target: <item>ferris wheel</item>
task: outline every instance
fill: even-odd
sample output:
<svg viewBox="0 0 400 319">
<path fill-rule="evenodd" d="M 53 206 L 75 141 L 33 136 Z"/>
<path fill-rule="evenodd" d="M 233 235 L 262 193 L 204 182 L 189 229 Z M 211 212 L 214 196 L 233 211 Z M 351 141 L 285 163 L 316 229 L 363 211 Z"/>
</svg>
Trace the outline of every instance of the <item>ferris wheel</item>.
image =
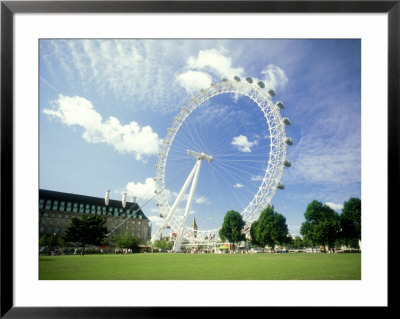
<svg viewBox="0 0 400 319">
<path fill-rule="evenodd" d="M 262 81 L 254 81 L 249 76 L 242 80 L 236 75 L 232 80 L 223 79 L 220 83 L 212 83 L 209 88 L 202 90 L 188 102 L 174 118 L 162 143 L 156 167 L 156 175 L 154 179 L 156 183 L 155 197 L 163 219 L 162 225 L 154 235 L 152 241 L 160 238 L 164 229 L 170 229 L 175 242 L 173 250 L 179 250 L 183 241 L 194 243 L 215 243 L 220 241 L 218 234 L 225 213 L 230 209 L 240 212 L 245 223 L 243 231 L 248 237 L 252 222 L 257 220 L 262 210 L 269 204 L 277 189 L 284 189 L 284 185 L 280 182 L 284 167 L 290 167 L 291 163 L 286 158 L 286 146 L 294 143 L 286 136 L 285 126 L 291 124 L 287 117 L 282 118 L 280 112 L 285 107 L 281 101 L 274 102 L 275 91 L 266 89 Z M 207 226 L 198 229 L 186 225 L 188 216 L 195 214 L 199 223 Z M 184 209 L 179 205 L 186 201 Z M 178 185 L 173 190 L 172 184 Z"/>
</svg>

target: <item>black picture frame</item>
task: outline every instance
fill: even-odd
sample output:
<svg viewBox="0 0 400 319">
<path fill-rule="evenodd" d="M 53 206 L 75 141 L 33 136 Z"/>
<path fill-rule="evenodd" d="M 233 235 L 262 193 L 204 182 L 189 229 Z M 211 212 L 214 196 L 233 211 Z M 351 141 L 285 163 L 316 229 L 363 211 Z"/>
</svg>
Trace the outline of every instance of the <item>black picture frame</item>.
<svg viewBox="0 0 400 319">
<path fill-rule="evenodd" d="M 225 314 L 227 309 L 220 307 L 211 309 L 207 307 L 194 310 L 183 307 L 154 307 L 150 308 L 140 307 L 14 307 L 13 300 L 13 197 L 13 39 L 13 17 L 15 13 L 118 13 L 122 12 L 151 13 L 197 13 L 201 12 L 210 13 L 237 12 L 254 13 L 258 12 L 279 13 L 388 13 L 388 163 L 388 235 L 392 234 L 389 226 L 394 227 L 393 219 L 389 212 L 396 213 L 394 200 L 398 196 L 397 191 L 399 184 L 399 139 L 400 65 L 400 1 L 368 1 L 363 0 L 349 1 L 222 1 L 153 1 L 1 1 L 1 212 L 1 309 L 0 316 L 6 318 L 162 318 L 174 318 L 205 314 L 218 317 Z M 288 311 L 297 316 L 310 312 L 310 308 L 290 307 L 286 309 L 281 309 L 275 314 L 282 315 Z M 261 309 L 239 307 L 234 310 L 236 315 L 249 315 L 249 311 Z M 371 314 L 377 310 L 387 312 L 391 310 L 391 298 L 388 297 L 388 306 L 366 310 Z M 328 313 L 333 316 L 342 309 L 333 307 Z M 346 307 L 347 312 L 353 309 L 359 314 L 360 309 Z M 391 261 L 388 248 L 388 266 Z M 394 284 L 388 279 L 388 287 Z M 392 244 L 388 236 L 388 247 Z M 326 311 L 314 306 L 319 311 Z"/>
</svg>

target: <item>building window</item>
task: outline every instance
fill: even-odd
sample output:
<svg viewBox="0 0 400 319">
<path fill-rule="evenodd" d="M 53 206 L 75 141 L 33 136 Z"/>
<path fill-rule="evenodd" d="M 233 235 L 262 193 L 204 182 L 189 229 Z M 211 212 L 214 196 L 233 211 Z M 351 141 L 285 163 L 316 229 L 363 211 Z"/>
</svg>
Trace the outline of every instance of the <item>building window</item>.
<svg viewBox="0 0 400 319">
<path fill-rule="evenodd" d="M 65 209 L 65 203 L 66 202 L 62 201 L 60 203 L 60 208 L 59 209 L 60 211 L 64 211 Z"/>
<path fill-rule="evenodd" d="M 72 204 L 73 203 L 69 202 L 67 204 L 67 211 L 70 212 L 71 212 Z"/>
<path fill-rule="evenodd" d="M 53 206 L 52 210 L 56 210 L 54 211 L 58 210 L 58 200 L 56 200 L 53 202 Z"/>
<path fill-rule="evenodd" d="M 57 233 L 59 233 L 59 227 L 55 227 L 55 228 L 54 232 Z"/>
<path fill-rule="evenodd" d="M 89 214 L 90 212 L 90 205 L 88 204 L 86 204 L 86 208 L 85 213 Z"/>
<path fill-rule="evenodd" d="M 51 200 L 47 200 L 45 209 L 48 210 L 50 210 L 51 204 Z"/>
<path fill-rule="evenodd" d="M 84 213 L 84 204 L 79 204 L 79 213 Z"/>
<path fill-rule="evenodd" d="M 47 233 L 50 234 L 51 234 L 52 230 L 52 227 L 48 227 L 47 229 Z"/>
<path fill-rule="evenodd" d="M 65 213 L 64 218 L 68 219 L 70 217 L 68 216 L 70 215 L 66 214 Z"/>
<path fill-rule="evenodd" d="M 48 217 L 49 216 L 48 213 L 43 213 L 42 216 L 44 217 Z"/>
<path fill-rule="evenodd" d="M 40 231 L 41 233 L 44 232 L 44 226 L 40 226 Z"/>
<path fill-rule="evenodd" d="M 46 224 L 46 220 L 41 220 L 41 224 L 45 225 Z"/>
<path fill-rule="evenodd" d="M 39 208 L 42 209 L 43 209 L 44 205 L 44 199 L 40 199 L 39 204 Z"/>
</svg>

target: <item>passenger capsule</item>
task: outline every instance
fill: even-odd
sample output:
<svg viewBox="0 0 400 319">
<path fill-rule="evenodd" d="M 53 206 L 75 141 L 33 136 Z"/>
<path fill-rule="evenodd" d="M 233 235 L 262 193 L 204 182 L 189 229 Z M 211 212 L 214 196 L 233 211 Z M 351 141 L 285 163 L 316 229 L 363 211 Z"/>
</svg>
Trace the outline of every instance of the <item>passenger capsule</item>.
<svg viewBox="0 0 400 319">
<path fill-rule="evenodd" d="M 273 91 L 272 89 L 268 91 L 268 94 L 273 97 L 274 96 L 276 95 L 274 89 Z"/>
<path fill-rule="evenodd" d="M 289 167 L 291 167 L 291 162 L 289 160 L 285 160 L 284 162 L 284 166 Z"/>
<path fill-rule="evenodd" d="M 291 138 L 286 138 L 285 143 L 288 145 L 293 145 L 293 142 Z"/>
<path fill-rule="evenodd" d="M 253 84 L 253 81 L 251 77 L 246 77 L 246 81 L 251 84 L 252 82 Z"/>
<path fill-rule="evenodd" d="M 236 76 L 234 76 L 234 80 L 239 81 L 241 81 L 240 77 Z"/>
<path fill-rule="evenodd" d="M 290 125 L 291 123 L 289 119 L 285 117 L 285 118 L 282 119 L 282 122 L 286 125 Z"/>
<path fill-rule="evenodd" d="M 280 101 L 279 100 L 276 104 L 276 106 L 280 109 L 284 109 L 284 104 Z"/>
<path fill-rule="evenodd" d="M 279 182 L 277 186 L 278 189 L 282 190 L 286 187 L 281 183 Z"/>
<path fill-rule="evenodd" d="M 261 81 L 260 81 L 257 83 L 260 88 L 265 88 L 265 84 Z"/>
</svg>

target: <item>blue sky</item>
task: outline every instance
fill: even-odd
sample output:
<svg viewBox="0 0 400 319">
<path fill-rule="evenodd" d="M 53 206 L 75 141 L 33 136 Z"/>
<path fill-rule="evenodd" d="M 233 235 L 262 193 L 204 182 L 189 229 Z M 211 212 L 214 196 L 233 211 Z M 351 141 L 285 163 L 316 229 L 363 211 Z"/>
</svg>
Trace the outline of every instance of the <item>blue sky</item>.
<svg viewBox="0 0 400 319">
<path fill-rule="evenodd" d="M 229 40 L 207 39 L 189 40 L 157 39 L 151 40 L 103 39 L 72 40 L 50 39 L 40 41 L 40 145 L 40 188 L 99 197 L 103 197 L 107 189 L 111 189 L 111 198 L 121 200 L 123 191 L 136 197 L 144 212 L 152 221 L 152 231 L 156 231 L 161 220 L 155 200 L 150 200 L 154 194 L 154 180 L 160 144 L 173 120 L 183 106 L 202 89 L 224 78 L 232 79 L 235 75 L 263 80 L 267 87 L 276 90 L 275 100 L 281 100 L 286 106 L 281 115 L 290 119 L 291 125 L 286 127 L 286 134 L 294 140 L 294 145 L 287 148 L 287 156 L 293 167 L 285 168 L 281 180 L 286 188 L 276 192 L 271 202 L 277 211 L 285 216 L 291 233 L 298 236 L 307 204 L 315 199 L 328 204 L 339 212 L 344 202 L 351 197 L 361 197 L 361 40 Z M 243 97 L 225 95 L 213 98 L 199 107 L 179 131 L 167 165 L 166 179 L 169 197 L 173 200 L 194 163 L 193 159 L 183 155 L 188 144 L 195 150 L 208 152 L 215 157 L 215 161 L 202 163 L 197 191 L 188 220 L 189 225 L 194 215 L 200 230 L 219 227 L 227 209 L 241 210 L 258 188 L 259 179 L 266 165 L 265 155 L 268 151 L 268 132 L 265 122 L 255 104 Z M 234 154 L 230 162 L 224 161 L 224 154 Z"/>
</svg>

